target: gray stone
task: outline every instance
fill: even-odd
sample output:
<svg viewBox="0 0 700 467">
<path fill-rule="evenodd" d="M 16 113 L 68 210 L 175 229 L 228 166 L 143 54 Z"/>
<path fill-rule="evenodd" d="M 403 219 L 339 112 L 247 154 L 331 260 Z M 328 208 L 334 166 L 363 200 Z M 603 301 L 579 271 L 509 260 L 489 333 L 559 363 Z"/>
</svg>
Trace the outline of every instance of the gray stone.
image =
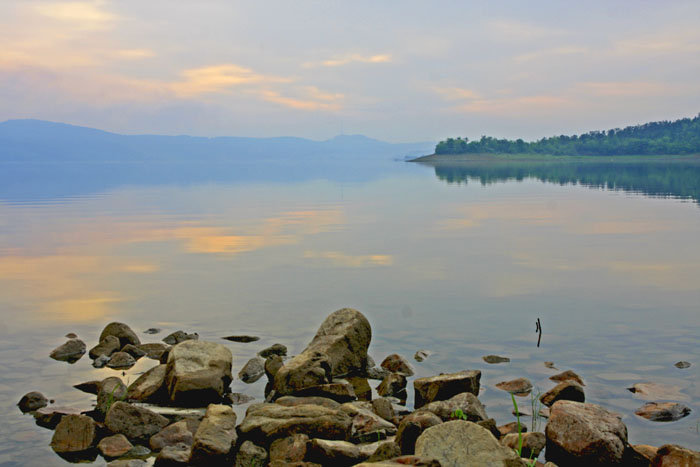
<svg viewBox="0 0 700 467">
<path fill-rule="evenodd" d="M 76 415 L 80 415 L 84 410 L 74 407 L 53 406 L 53 405 L 34 410 L 32 414 L 34 416 L 36 424 L 45 428 L 51 429 L 55 429 L 55 428 L 63 417 L 71 414 Z"/>
<path fill-rule="evenodd" d="M 397 433 L 397 427 L 392 423 L 375 414 L 371 409 L 371 404 L 367 403 L 351 403 L 346 403 L 341 406 L 341 410 L 349 415 L 352 419 L 350 434 L 350 440 L 356 443 L 361 443 L 377 441 L 381 439 L 384 439 Z"/>
<path fill-rule="evenodd" d="M 211 404 L 208 407 L 204 418 L 200 424 L 194 436 L 194 441 L 192 447 L 192 456 L 191 458 L 193 463 L 208 463 L 221 461 L 227 457 L 237 439 L 236 428 L 236 416 L 231 407 L 219 404 Z"/>
<path fill-rule="evenodd" d="M 167 395 L 164 388 L 167 365 L 161 364 L 152 368 L 141 375 L 128 387 L 128 397 L 133 400 L 142 401 L 158 401 L 164 399 Z"/>
<path fill-rule="evenodd" d="M 36 410 L 48 406 L 48 399 L 42 394 L 39 392 L 33 391 L 24 395 L 17 404 L 20 410 L 24 413 Z"/>
<path fill-rule="evenodd" d="M 384 397 L 380 397 L 371 401 L 373 412 L 384 419 L 393 423 L 396 415 L 394 411 L 393 406 L 390 400 Z"/>
<path fill-rule="evenodd" d="M 225 337 L 222 338 L 233 342 L 246 343 L 254 342 L 259 340 L 260 338 L 256 336 L 242 335 L 234 335 Z"/>
<path fill-rule="evenodd" d="M 284 406 L 291 407 L 301 405 L 316 405 L 325 407 L 331 409 L 336 409 L 340 407 L 340 403 L 332 399 L 324 397 L 308 396 L 310 397 L 284 396 L 277 399 L 274 403 Z"/>
<path fill-rule="evenodd" d="M 112 322 L 105 327 L 99 337 L 99 342 L 103 342 L 107 336 L 113 336 L 118 338 L 120 342 L 120 348 L 121 348 L 128 344 L 139 345 L 141 341 L 129 326 L 123 323 L 116 322 Z"/>
<path fill-rule="evenodd" d="M 438 400 L 445 400 L 464 392 L 469 392 L 478 396 L 480 385 L 481 372 L 478 370 L 467 370 L 449 374 L 443 374 L 431 377 L 421 378 L 414 380 L 415 396 L 415 407 L 418 408 L 428 403 Z"/>
<path fill-rule="evenodd" d="M 162 329 L 158 328 L 149 328 L 144 331 L 142 331 L 146 334 L 151 334 L 151 335 L 160 333 Z"/>
<path fill-rule="evenodd" d="M 106 415 L 105 424 L 108 429 L 114 433 L 121 433 L 131 440 L 135 440 L 146 442 L 155 434 L 169 424 L 168 419 L 145 408 L 132 405 L 121 401 L 114 402 Z"/>
<path fill-rule="evenodd" d="M 51 352 L 50 357 L 55 360 L 68 362 L 72 364 L 78 361 L 86 352 L 86 345 L 81 339 L 71 339 L 55 349 Z"/>
<path fill-rule="evenodd" d="M 246 383 L 250 384 L 255 382 L 259 380 L 265 373 L 264 360 L 259 357 L 254 357 L 249 360 L 239 372 L 238 375 L 239 379 Z"/>
<path fill-rule="evenodd" d="M 121 349 L 120 341 L 116 336 L 108 335 L 101 342 L 91 349 L 89 351 L 89 357 L 94 360 L 95 359 L 102 355 L 110 356 Z"/>
<path fill-rule="evenodd" d="M 129 354 L 125 352 L 117 352 L 112 354 L 109 361 L 107 363 L 107 367 L 115 369 L 124 369 L 131 368 L 137 361 Z"/>
<path fill-rule="evenodd" d="M 551 376 L 549 379 L 553 381 L 561 382 L 566 381 L 572 381 L 582 386 L 586 386 L 580 376 L 571 370 L 567 370 L 561 373 Z"/>
<path fill-rule="evenodd" d="M 227 396 L 227 401 L 233 405 L 242 405 L 255 400 L 255 397 L 248 395 L 240 393 L 229 393 Z"/>
<path fill-rule="evenodd" d="M 170 334 L 161 340 L 170 345 L 175 345 L 188 340 L 198 340 L 199 337 L 197 333 L 193 333 L 189 334 L 181 330 L 179 330 Z"/>
<path fill-rule="evenodd" d="M 103 457 L 110 458 L 119 457 L 129 452 L 134 447 L 123 434 L 116 434 L 102 439 L 98 444 L 97 448 Z"/>
<path fill-rule="evenodd" d="M 85 451 L 92 447 L 95 437 L 96 426 L 93 419 L 84 415 L 74 415 L 70 414 L 63 417 L 56 427 L 51 442 L 51 447 L 55 452 L 65 454 L 76 453 Z"/>
<path fill-rule="evenodd" d="M 396 442 L 390 441 L 386 441 L 381 443 L 375 451 L 367 460 L 367 462 L 372 463 L 379 462 L 402 456 L 401 455 L 401 450 L 399 446 Z"/>
<path fill-rule="evenodd" d="M 349 383 L 343 382 L 332 382 L 332 383 L 310 386 L 297 391 L 294 394 L 301 397 L 321 397 L 333 399 L 341 403 L 356 400 L 357 398 L 353 388 Z"/>
<path fill-rule="evenodd" d="M 236 455 L 234 467 L 239 467 L 262 466 L 266 465 L 268 456 L 267 451 L 262 447 L 256 445 L 250 441 L 244 441 L 241 445 Z"/>
<path fill-rule="evenodd" d="M 679 361 L 674 364 L 675 367 L 681 369 L 686 369 L 690 367 L 691 365 L 691 363 L 686 361 Z"/>
<path fill-rule="evenodd" d="M 577 383 L 570 381 L 564 381 L 540 396 L 540 402 L 546 406 L 551 407 L 556 402 L 560 400 L 567 400 L 579 402 L 585 402 L 585 395 L 582 387 Z"/>
<path fill-rule="evenodd" d="M 485 408 L 482 403 L 478 400 L 476 396 L 468 392 L 464 392 L 444 401 L 435 401 L 423 406 L 423 409 L 432 412 L 444 421 L 453 420 L 455 412 L 460 411 L 465 416 L 468 421 L 477 422 L 488 419 Z"/>
<path fill-rule="evenodd" d="M 426 359 L 433 353 L 427 350 L 418 350 L 414 355 L 414 359 L 419 362 L 423 362 Z"/>
<path fill-rule="evenodd" d="M 147 464 L 145 460 L 139 459 L 117 459 L 106 464 L 107 467 L 145 467 Z"/>
<path fill-rule="evenodd" d="M 101 386 L 102 381 L 96 380 L 88 381 L 74 385 L 73 387 L 77 389 L 86 393 L 91 394 L 97 395 Z"/>
<path fill-rule="evenodd" d="M 264 368 L 267 377 L 270 382 L 274 382 L 274 378 L 278 371 L 284 364 L 282 357 L 278 355 L 271 355 L 265 359 Z"/>
</svg>

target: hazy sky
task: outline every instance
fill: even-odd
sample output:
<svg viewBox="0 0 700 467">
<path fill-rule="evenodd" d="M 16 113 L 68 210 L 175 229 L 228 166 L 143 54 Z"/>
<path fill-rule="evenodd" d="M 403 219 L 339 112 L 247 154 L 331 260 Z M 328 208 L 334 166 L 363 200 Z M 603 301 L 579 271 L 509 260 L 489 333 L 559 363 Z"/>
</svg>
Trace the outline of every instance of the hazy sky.
<svg viewBox="0 0 700 467">
<path fill-rule="evenodd" d="M 487 2 L 451 1 L 355 1 L 109 0 L 80 1 L 0 0 L 0 120 L 30 117 L 71 123 L 126 133 L 269 136 L 288 135 L 325 139 L 340 133 L 359 133 L 390 141 L 438 140 L 447 136 L 478 137 L 482 135 L 531 138 L 697 115 L 700 107 L 700 1 L 509 1 Z"/>
</svg>

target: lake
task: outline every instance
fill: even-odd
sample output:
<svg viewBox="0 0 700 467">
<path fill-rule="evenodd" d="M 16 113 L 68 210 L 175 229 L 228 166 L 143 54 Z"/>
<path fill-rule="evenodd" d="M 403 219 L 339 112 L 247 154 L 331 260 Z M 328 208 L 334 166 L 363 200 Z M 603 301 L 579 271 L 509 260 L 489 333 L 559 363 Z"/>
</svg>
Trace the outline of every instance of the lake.
<svg viewBox="0 0 700 467">
<path fill-rule="evenodd" d="M 510 396 L 493 385 L 507 379 L 527 376 L 542 393 L 555 385 L 547 378 L 556 372 L 542 363 L 551 360 L 560 371 L 572 369 L 584 378 L 586 399 L 622 414 L 632 444 L 677 444 L 700 450 L 700 377 L 700 245 L 700 164 L 692 160 L 670 163 L 619 162 L 557 163 L 512 162 L 434 165 L 371 159 L 294 164 L 281 158 L 275 162 L 189 166 L 184 164 L 2 165 L 0 196 L 0 382 L 0 465 L 65 465 L 48 447 L 52 432 L 36 426 L 31 415 L 22 415 L 15 404 L 27 391 L 38 390 L 60 405 L 90 408 L 95 398 L 72 388 L 74 384 L 119 373 L 92 367 L 87 355 L 73 365 L 51 360 L 47 355 L 73 331 L 92 348 L 106 323 L 116 320 L 129 324 L 144 342 L 153 342 L 180 328 L 228 346 L 234 354 L 234 374 L 259 350 L 277 341 L 288 346 L 292 355 L 304 349 L 327 314 L 346 305 L 362 311 L 374 328 L 370 353 L 377 362 L 394 351 L 410 359 L 419 377 L 466 369 L 482 370 L 482 400 L 499 425 L 512 421 Z M 671 400 L 686 403 L 694 412 L 676 423 L 654 423 L 633 414 L 645 401 L 625 388 L 639 382 L 661 383 L 673 387 Z M 231 389 L 262 399 L 264 379 L 249 386 L 236 379 Z M 220 339 L 233 333 L 261 336 L 257 343 L 234 343 Z M 143 359 L 124 376 L 129 382 L 157 362 Z M 489 366 L 481 358 L 489 353 L 510 357 L 510 363 Z M 411 358 L 421 348 L 434 353 L 421 364 Z M 543 332 L 539 348 L 534 323 L 540 318 Z M 140 332 L 153 326 L 163 330 L 153 337 Z M 673 367 L 679 359 L 692 362 L 690 369 Z"/>
</svg>

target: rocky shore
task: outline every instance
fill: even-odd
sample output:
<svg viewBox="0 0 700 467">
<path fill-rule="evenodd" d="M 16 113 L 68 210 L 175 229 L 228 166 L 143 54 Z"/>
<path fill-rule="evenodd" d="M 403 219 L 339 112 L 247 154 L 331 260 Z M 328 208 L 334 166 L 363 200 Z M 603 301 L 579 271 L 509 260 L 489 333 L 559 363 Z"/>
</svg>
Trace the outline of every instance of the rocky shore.
<svg viewBox="0 0 700 467">
<path fill-rule="evenodd" d="M 49 355 L 54 359 L 74 363 L 88 353 L 95 367 L 105 366 L 118 370 L 129 368 L 141 357 L 160 362 L 127 386 L 119 376 L 77 384 L 75 388 L 96 395 L 94 407 L 84 411 L 52 403 L 40 392 L 29 392 L 18 403 L 21 412 L 34 415 L 37 425 L 54 430 L 50 447 L 60 456 L 71 461 L 95 461 L 99 453 L 111 466 L 176 465 L 292 466 L 408 465 L 429 466 L 700 466 L 700 453 L 675 445 L 629 445 L 627 428 L 619 415 L 595 404 L 585 402 L 584 379 L 569 369 L 551 377 L 555 386 L 538 398 L 539 416 L 548 418 L 543 432 L 529 432 L 519 421 L 500 425 L 487 415 L 485 406 L 479 401 L 481 370 L 469 370 L 412 379 L 415 400 L 413 410 L 406 406 L 409 379 L 415 374 L 410 363 L 399 354 L 388 355 L 378 367 L 367 353 L 372 335 L 370 324 L 362 313 L 348 307 L 334 312 L 325 319 L 304 351 L 288 359 L 285 345 L 275 344 L 239 366 L 238 378 L 249 383 L 266 376 L 267 384 L 259 402 L 251 403 L 240 421 L 231 406 L 252 402 L 250 396 L 230 392 L 234 365 L 231 351 L 222 344 L 199 340 L 198 334 L 179 331 L 164 338 L 162 343 L 143 343 L 125 323 L 109 323 L 91 350 L 75 335 Z M 635 413 L 655 422 L 685 417 L 691 409 L 679 403 L 650 401 Z M 533 386 L 525 377 L 497 384 L 505 396 L 529 394 Z M 231 336 L 223 339 L 239 342 L 254 342 L 256 336 Z M 489 354 L 483 360 L 494 365 L 509 359 Z M 641 384 L 629 389 L 653 394 L 654 386 Z M 430 357 L 430 352 L 420 349 L 414 357 L 418 362 Z M 514 415 L 524 415 L 523 408 L 514 404 Z M 157 334 L 159 330 L 150 328 L 145 334 Z M 369 385 L 375 379 L 375 393 Z"/>
</svg>

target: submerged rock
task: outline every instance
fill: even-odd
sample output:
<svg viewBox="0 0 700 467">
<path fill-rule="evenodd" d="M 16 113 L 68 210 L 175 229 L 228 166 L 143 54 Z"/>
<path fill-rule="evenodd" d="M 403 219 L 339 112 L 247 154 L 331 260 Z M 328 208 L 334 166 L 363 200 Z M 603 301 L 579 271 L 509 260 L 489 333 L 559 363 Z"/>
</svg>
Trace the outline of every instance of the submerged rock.
<svg viewBox="0 0 700 467">
<path fill-rule="evenodd" d="M 118 338 L 120 342 L 120 349 L 128 344 L 139 345 L 141 341 L 129 326 L 123 323 L 116 322 L 112 322 L 105 327 L 99 337 L 99 342 L 103 342 L 107 336 L 113 336 Z"/>
<path fill-rule="evenodd" d="M 568 381 L 572 381 L 582 386 L 586 386 L 580 376 L 571 370 L 567 370 L 557 374 L 550 377 L 549 379 L 553 381 L 561 382 Z"/>
<path fill-rule="evenodd" d="M 464 392 L 469 392 L 475 395 L 479 394 L 481 373 L 479 370 L 467 370 L 449 374 L 443 374 L 431 377 L 421 378 L 414 380 L 415 395 L 415 407 L 418 408 L 428 403 L 438 400 L 445 400 Z"/>
<path fill-rule="evenodd" d="M 685 369 L 690 367 L 691 365 L 691 363 L 686 361 L 679 361 L 674 364 L 675 367 L 681 369 Z"/>
<path fill-rule="evenodd" d="M 56 427 L 51 442 L 51 447 L 55 452 L 63 454 L 83 452 L 91 448 L 95 438 L 96 426 L 93 419 L 85 415 L 74 415 L 70 414 L 63 417 Z"/>
<path fill-rule="evenodd" d="M 580 402 L 585 402 L 585 395 L 582 387 L 578 384 L 571 381 L 564 381 L 540 396 L 540 402 L 546 406 L 550 407 L 556 402 L 560 400 L 566 400 Z"/>
<path fill-rule="evenodd" d="M 426 359 L 431 355 L 432 355 L 432 352 L 427 350 L 418 350 L 414 355 L 414 359 L 419 362 L 423 362 Z"/>
<path fill-rule="evenodd" d="M 395 373 L 401 374 L 407 376 L 414 376 L 414 370 L 405 358 L 397 354 L 391 354 L 384 359 L 380 365 L 383 368 L 390 372 Z"/>
<path fill-rule="evenodd" d="M 526 378 L 518 378 L 513 380 L 500 382 L 495 385 L 496 388 L 500 389 L 515 395 L 525 395 L 529 394 L 532 389 L 532 385 L 530 381 Z"/>
<path fill-rule="evenodd" d="M 198 340 L 199 336 L 197 333 L 193 333 L 189 334 L 181 330 L 179 330 L 170 334 L 162 339 L 164 343 L 171 345 L 175 345 L 188 340 Z"/>
<path fill-rule="evenodd" d="M 482 357 L 483 360 L 487 363 L 492 364 L 496 364 L 510 362 L 510 358 L 506 357 L 502 357 L 497 355 L 487 355 Z"/>
<path fill-rule="evenodd" d="M 48 399 L 41 393 L 36 391 L 32 391 L 24 395 L 17 404 L 20 410 L 24 413 L 36 410 L 48 406 Z"/>
<path fill-rule="evenodd" d="M 157 334 L 161 332 L 161 329 L 159 328 L 149 328 L 144 331 L 142 331 L 146 334 L 151 334 L 149 335 Z"/>
<path fill-rule="evenodd" d="M 239 372 L 238 375 L 239 379 L 246 383 L 250 384 L 255 382 L 259 380 L 265 373 L 265 363 L 263 359 L 259 357 L 254 357 L 249 360 Z"/>
<path fill-rule="evenodd" d="M 91 349 L 89 351 L 89 357 L 94 360 L 95 359 L 102 355 L 109 356 L 121 349 L 120 341 L 118 337 L 112 335 L 108 335 L 101 342 Z"/>
<path fill-rule="evenodd" d="M 683 404 L 671 402 L 650 402 L 635 411 L 635 414 L 646 419 L 653 421 L 661 422 L 676 421 L 689 415 L 691 411 L 691 409 Z"/>
<path fill-rule="evenodd" d="M 69 339 L 68 341 L 55 349 L 50 353 L 50 357 L 55 360 L 68 362 L 72 364 L 78 361 L 86 352 L 86 345 L 81 339 Z"/>
<path fill-rule="evenodd" d="M 227 336 L 222 338 L 233 342 L 245 343 L 248 343 L 258 341 L 260 338 L 256 336 L 242 335 L 233 335 L 231 336 Z"/>
<path fill-rule="evenodd" d="M 626 389 L 643 399 L 650 400 L 663 400 L 688 401 L 689 397 L 679 391 L 681 387 L 656 383 L 637 383 Z"/>
</svg>

